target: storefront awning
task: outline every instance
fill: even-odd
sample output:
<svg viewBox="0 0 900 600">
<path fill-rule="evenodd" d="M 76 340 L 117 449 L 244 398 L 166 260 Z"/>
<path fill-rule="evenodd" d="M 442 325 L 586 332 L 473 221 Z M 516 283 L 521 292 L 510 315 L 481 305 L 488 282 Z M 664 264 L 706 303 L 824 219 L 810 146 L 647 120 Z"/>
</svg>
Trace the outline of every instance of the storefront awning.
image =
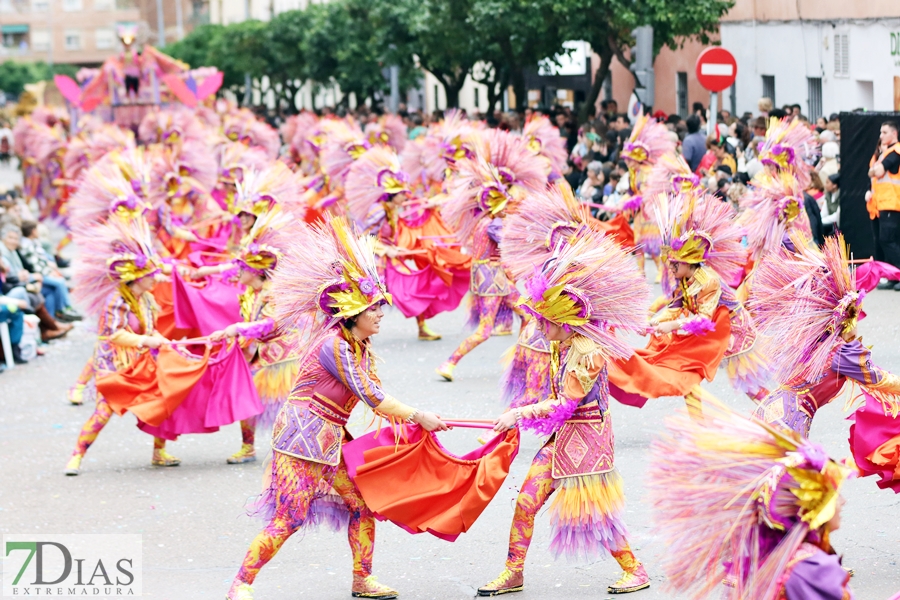
<svg viewBox="0 0 900 600">
<path fill-rule="evenodd" d="M 0 31 L 3 34 L 10 34 L 29 33 L 29 25 L 25 24 L 4 24 L 0 27 Z"/>
</svg>

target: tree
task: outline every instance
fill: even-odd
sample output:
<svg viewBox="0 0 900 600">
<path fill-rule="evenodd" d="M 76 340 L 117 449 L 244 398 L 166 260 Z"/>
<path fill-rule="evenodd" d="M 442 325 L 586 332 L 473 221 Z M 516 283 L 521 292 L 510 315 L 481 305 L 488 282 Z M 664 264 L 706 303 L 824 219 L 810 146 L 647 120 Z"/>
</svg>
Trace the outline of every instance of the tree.
<svg viewBox="0 0 900 600">
<path fill-rule="evenodd" d="M 306 11 L 292 10 L 280 13 L 273 18 L 264 29 L 261 60 L 253 74 L 261 79 L 261 75 L 265 75 L 269 82 L 268 88 L 273 91 L 277 99 L 284 100 L 292 109 L 296 107 L 296 97 L 307 76 L 307 63 L 303 48 L 307 31 L 309 27 L 309 15 Z"/>
<path fill-rule="evenodd" d="M 507 84 L 511 83 L 516 97 L 521 102 L 526 96 L 525 80 L 524 76 L 526 69 L 535 68 L 541 60 L 566 53 L 563 47 L 566 31 L 565 26 L 554 9 L 555 0 L 479 0 L 473 4 L 469 21 L 483 51 L 482 61 L 484 65 L 472 79 L 488 86 L 488 97 L 491 109 L 494 108 Z"/>
<path fill-rule="evenodd" d="M 479 0 L 380 0 L 372 3 L 377 4 L 380 27 L 391 34 L 396 54 L 407 57 L 416 57 L 420 66 L 434 75 L 444 87 L 447 99 L 447 107 L 459 107 L 459 94 L 467 77 L 486 51 L 469 21 L 473 5 Z"/>
<path fill-rule="evenodd" d="M 32 63 L 7 60 L 0 65 L 0 89 L 11 99 L 17 98 L 24 90 L 24 85 L 52 79 L 54 74 L 64 74 L 74 78 L 77 71 L 76 66 L 65 64 L 55 64 L 51 66 L 42 61 Z"/>
<path fill-rule="evenodd" d="M 210 46 L 209 66 L 214 66 L 223 72 L 223 88 L 229 89 L 239 98 L 243 97 L 245 82 L 245 75 L 249 73 L 253 77 L 260 77 L 265 74 L 265 32 L 267 24 L 257 20 L 249 20 L 225 26 L 219 35 L 213 36 Z"/>
<path fill-rule="evenodd" d="M 558 0 L 552 3 L 554 11 L 560 19 L 567 24 L 566 32 L 569 39 L 587 41 L 600 60 L 589 95 L 581 109 L 580 120 L 587 120 L 588 110 L 596 101 L 603 83 L 609 72 L 613 56 L 627 67 L 632 64 L 627 51 L 635 43 L 631 33 L 637 26 L 648 25 L 654 26 L 654 55 L 665 45 L 673 49 L 680 48 L 687 39 L 696 38 L 705 43 L 709 43 L 709 35 L 717 31 L 720 18 L 734 5 L 733 0 L 692 0 L 688 3 L 681 0 Z"/>
<path fill-rule="evenodd" d="M 221 35 L 225 27 L 217 24 L 206 24 L 195 28 L 181 40 L 168 44 L 165 48 L 166 53 L 188 64 L 192 68 L 212 65 L 211 49 L 217 36 Z"/>
</svg>

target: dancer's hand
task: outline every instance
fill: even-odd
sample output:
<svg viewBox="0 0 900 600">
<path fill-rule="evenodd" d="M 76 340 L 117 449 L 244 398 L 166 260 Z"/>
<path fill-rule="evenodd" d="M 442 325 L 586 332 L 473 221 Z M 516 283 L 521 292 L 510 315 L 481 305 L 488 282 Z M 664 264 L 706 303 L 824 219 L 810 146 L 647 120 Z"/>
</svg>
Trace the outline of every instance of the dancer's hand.
<svg viewBox="0 0 900 600">
<path fill-rule="evenodd" d="M 207 336 L 210 342 L 218 342 L 225 338 L 226 334 L 225 330 L 217 330 Z"/>
<path fill-rule="evenodd" d="M 427 431 L 444 431 L 450 428 L 435 414 L 431 412 L 418 412 L 415 416 L 413 420 L 424 429 Z"/>
<path fill-rule="evenodd" d="M 157 349 L 167 340 L 159 336 L 153 335 L 148 336 L 143 336 L 142 343 L 144 347 L 153 349 Z"/>
<path fill-rule="evenodd" d="M 513 409 L 504 413 L 494 421 L 493 431 L 500 433 L 506 432 L 516 426 L 517 422 L 517 413 Z"/>
<path fill-rule="evenodd" d="M 679 329 L 680 325 L 677 321 L 667 321 L 660 324 L 656 326 L 656 332 L 660 334 L 665 334 L 670 333 Z"/>
</svg>

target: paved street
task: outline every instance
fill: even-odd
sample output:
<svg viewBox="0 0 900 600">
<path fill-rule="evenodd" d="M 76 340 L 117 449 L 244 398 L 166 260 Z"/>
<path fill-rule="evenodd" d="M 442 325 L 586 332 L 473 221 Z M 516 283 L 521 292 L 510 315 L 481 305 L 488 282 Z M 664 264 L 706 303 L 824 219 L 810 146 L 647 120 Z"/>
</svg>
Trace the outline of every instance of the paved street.
<svg viewBox="0 0 900 600">
<path fill-rule="evenodd" d="M 164 599 L 221 599 L 260 523 L 243 515 L 244 502 L 261 489 L 262 463 L 229 467 L 223 459 L 239 447 L 239 430 L 234 425 L 216 434 L 184 436 L 170 450 L 184 461 L 179 468 L 150 468 L 151 439 L 136 429 L 134 417 L 114 418 L 87 455 L 80 477 L 64 478 L 62 471 L 77 434 L 92 408 L 68 406 L 64 393 L 90 354 L 93 337 L 91 325 L 80 325 L 66 340 L 52 344 L 47 356 L 0 376 L 0 533 L 139 533 L 144 536 L 144 595 Z M 412 536 L 389 524 L 379 524 L 374 572 L 409 599 L 467 598 L 501 571 L 516 490 L 540 441 L 527 435 L 506 484 L 471 531 L 452 544 L 425 535 Z M 442 341 L 426 343 L 415 340 L 415 325 L 393 311 L 386 319 L 374 346 L 385 362 L 379 369 L 387 390 L 409 403 L 453 417 L 490 417 L 499 412 L 497 388 L 501 355 L 514 338 L 492 338 L 460 363 L 457 382 L 440 382 L 433 371 L 461 338 L 464 315 L 462 310 L 435 319 L 435 328 L 446 335 Z M 844 525 L 832 540 L 856 572 L 854 584 L 859 599 L 882 600 L 900 589 L 900 499 L 868 479 L 848 483 Z M 634 598 L 670 599 L 678 597 L 664 590 L 665 578 L 656 566 L 666 548 L 655 536 L 643 495 L 649 444 L 665 416 L 679 401 L 671 399 L 652 402 L 642 411 L 614 403 L 617 464 L 625 479 L 628 499 L 626 518 L 635 548 L 653 578 L 652 587 Z M 289 541 L 256 581 L 258 599 L 349 598 L 350 558 L 344 535 L 312 531 Z M 600 598 L 619 572 L 611 558 L 584 566 L 555 562 L 548 552 L 549 520 L 544 513 L 539 518 L 526 570 L 526 590 L 519 598 Z M 866 344 L 873 344 L 876 363 L 900 372 L 897 309 L 900 293 L 875 291 L 865 300 L 869 317 L 860 325 Z M 838 400 L 818 414 L 811 435 L 835 454 L 846 454 L 847 423 Z M 466 451 L 476 444 L 473 430 L 458 430 L 441 435 L 452 451 Z M 750 402 L 731 393 L 723 376 L 708 387 L 740 409 L 750 410 Z M 367 418 L 356 411 L 352 429 L 358 432 Z"/>
</svg>

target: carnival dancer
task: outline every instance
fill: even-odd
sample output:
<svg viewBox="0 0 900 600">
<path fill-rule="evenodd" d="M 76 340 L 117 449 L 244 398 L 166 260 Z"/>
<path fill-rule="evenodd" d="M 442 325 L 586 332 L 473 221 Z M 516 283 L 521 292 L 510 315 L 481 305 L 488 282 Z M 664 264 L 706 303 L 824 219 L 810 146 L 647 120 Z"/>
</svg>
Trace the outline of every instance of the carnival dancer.
<svg viewBox="0 0 900 600">
<path fill-rule="evenodd" d="M 629 138 L 624 144 L 621 156 L 628 167 L 630 198 L 626 200 L 622 206 L 623 210 L 635 211 L 633 225 L 638 265 L 639 270 L 643 272 L 645 264 L 645 256 L 650 256 L 657 268 L 656 282 L 661 281 L 663 266 L 660 256 L 661 242 L 659 228 L 660 224 L 654 222 L 652 217 L 644 208 L 643 188 L 652 168 L 664 155 L 674 153 L 675 146 L 665 126 L 653 120 L 647 115 L 641 115 L 637 120 Z"/>
<path fill-rule="evenodd" d="M 853 475 L 853 469 L 829 458 L 824 448 L 788 430 L 739 415 L 717 401 L 705 403 L 704 418 L 698 421 L 681 414 L 666 418 L 667 431 L 652 442 L 649 490 L 654 510 L 654 520 L 667 549 L 660 558 L 671 590 L 699 599 L 722 595 L 729 600 L 852 600 L 848 574 L 830 545 L 830 536 L 840 525 L 842 484 Z"/>
<path fill-rule="evenodd" d="M 499 245 L 502 233 L 503 218 L 525 195 L 546 189 L 547 179 L 542 159 L 534 155 L 521 140 L 513 138 L 505 132 L 497 132 L 486 139 L 473 159 L 464 158 L 457 162 L 449 196 L 442 209 L 442 217 L 455 230 L 459 241 L 471 247 L 472 258 L 470 291 L 472 295 L 472 309 L 470 313 L 470 323 L 478 323 L 475 330 L 436 371 L 445 380 L 452 382 L 456 366 L 463 357 L 489 338 L 493 332 L 503 305 L 514 306 L 519 295 L 515 285 L 507 276 L 500 260 Z"/>
<path fill-rule="evenodd" d="M 506 567 L 499 577 L 477 590 L 480 596 L 490 596 L 523 590 L 525 557 L 533 534 L 535 516 L 552 494 L 556 494 L 550 508 L 552 533 L 551 550 L 558 556 L 595 558 L 601 547 L 610 552 L 625 572 L 621 578 L 607 588 L 609 593 L 628 593 L 649 587 L 650 580 L 643 566 L 631 550 L 622 516 L 624 505 L 623 482 L 614 465 L 614 450 L 606 367 L 608 360 L 627 357 L 633 350 L 612 331 L 643 331 L 648 289 L 643 277 L 634 269 L 632 260 L 612 239 L 585 228 L 575 233 L 573 243 L 556 245 L 551 256 L 526 283 L 527 296 L 523 305 L 540 323 L 546 338 L 551 341 L 550 395 L 542 401 L 508 411 L 495 421 L 495 431 L 503 432 L 517 425 L 551 437 L 536 455 L 521 488 L 511 526 Z"/>
<path fill-rule="evenodd" d="M 365 232 L 376 235 L 380 243 L 377 253 L 383 256 L 384 277 L 397 307 L 405 316 L 417 318 L 419 340 L 436 341 L 442 337 L 429 328 L 426 320 L 440 313 L 455 310 L 468 289 L 470 258 L 462 253 L 458 245 L 453 246 L 450 232 L 444 225 L 435 209 L 437 202 L 433 199 L 411 198 L 409 176 L 401 170 L 398 155 L 388 147 L 377 147 L 366 151 L 350 168 L 346 183 L 347 209 Z"/>
<path fill-rule="evenodd" d="M 346 526 L 353 560 L 352 596 L 368 598 L 395 598 L 398 592 L 376 581 L 371 573 L 375 528 L 374 519 L 348 474 L 341 452 L 350 413 L 360 400 L 393 422 L 415 422 L 430 431 L 448 428 L 436 415 L 406 406 L 383 391 L 376 374 L 370 336 L 379 333 L 383 303 L 391 301 L 378 273 L 374 251 L 375 239 L 367 236 L 356 237 L 344 218 L 332 218 L 329 222 L 304 229 L 279 264 L 272 288 L 277 309 L 276 318 L 300 329 L 302 339 L 307 340 L 299 359 L 301 366 L 293 391 L 278 415 L 273 434 L 274 455 L 270 486 L 257 504 L 270 522 L 253 541 L 227 596 L 228 600 L 251 600 L 251 586 L 261 568 L 272 559 L 285 541 L 300 528 L 325 522 L 340 530 Z"/>
<path fill-rule="evenodd" d="M 142 214 L 142 207 L 136 207 L 127 220 L 114 214 L 108 222 L 75 232 L 75 239 L 84 252 L 75 272 L 75 293 L 90 313 L 98 317 L 98 340 L 94 349 L 93 372 L 99 377 L 128 367 L 142 354 L 159 347 L 166 341 L 155 329 L 156 305 L 149 293 L 162 264 L 153 248 L 150 230 Z M 113 413 L 111 405 L 98 392 L 95 410 L 82 429 L 72 456 L 66 466 L 66 475 L 78 475 L 83 457 Z M 151 464 L 158 466 L 177 466 L 181 461 L 165 451 L 165 440 L 155 437 Z"/>
<path fill-rule="evenodd" d="M 535 266 L 543 264 L 560 244 L 568 244 L 576 239 L 575 234 L 586 227 L 611 235 L 618 242 L 626 241 L 630 249 L 631 237 L 624 240 L 607 230 L 605 223 L 590 216 L 589 207 L 579 204 L 566 181 L 557 181 L 545 191 L 530 193 L 523 198 L 518 210 L 504 220 L 500 249 L 502 264 L 515 280 L 525 280 L 534 273 Z M 529 317 L 522 327 L 509 365 L 502 377 L 503 401 L 512 408 L 534 403 L 547 397 L 551 385 L 547 374 L 550 368 L 551 344 L 543 335 L 536 319 Z"/>
<path fill-rule="evenodd" d="M 637 351 L 626 361 L 615 362 L 610 369 L 611 394 L 622 402 L 642 406 L 645 399 L 669 396 L 700 397 L 699 383 L 704 379 L 711 381 L 723 359 L 744 354 L 753 346 L 755 333 L 741 306 L 723 280 L 730 280 L 733 272 L 740 272 L 746 261 L 746 250 L 741 246 L 742 230 L 733 223 L 734 208 L 711 196 L 689 193 L 660 196 L 646 202 L 650 217 L 660 224 L 666 265 L 674 278 L 676 288 L 672 295 L 654 303 L 654 309 L 661 308 L 650 319 L 651 339 L 647 347 Z M 765 379 L 764 360 L 744 361 L 743 369 L 734 371 L 744 387 L 752 388 Z M 698 404 L 688 403 L 694 411 Z"/>
<path fill-rule="evenodd" d="M 239 337 L 252 372 L 254 383 L 265 410 L 263 414 L 240 421 L 242 440 L 241 449 L 226 460 L 230 465 L 256 461 L 255 434 L 258 426 L 269 428 L 291 391 L 298 371 L 299 340 L 295 329 L 279 327 L 275 320 L 275 310 L 271 298 L 271 278 L 288 240 L 297 228 L 284 228 L 294 221 L 292 215 L 283 212 L 277 204 L 268 212 L 257 219 L 252 229 L 243 241 L 243 248 L 235 262 L 240 270 L 239 282 L 247 288 L 240 298 L 241 316 L 245 319 L 209 336 L 211 341 Z"/>
<path fill-rule="evenodd" d="M 761 401 L 754 416 L 768 423 L 786 426 L 806 438 L 818 410 L 833 401 L 841 392 L 848 380 L 885 407 L 883 412 L 893 413 L 887 418 L 890 422 L 900 406 L 900 378 L 872 363 L 870 350 L 863 345 L 857 331 L 857 324 L 862 315 L 862 303 L 865 293 L 857 290 L 855 275 L 849 268 L 843 236 L 829 237 L 821 251 L 802 242 L 795 233 L 794 240 L 795 253 L 783 247 L 778 253 L 767 256 L 756 268 L 749 304 L 754 313 L 757 325 L 769 340 L 766 352 L 771 361 L 779 387 Z M 866 435 L 857 426 L 856 435 Z"/>
</svg>

